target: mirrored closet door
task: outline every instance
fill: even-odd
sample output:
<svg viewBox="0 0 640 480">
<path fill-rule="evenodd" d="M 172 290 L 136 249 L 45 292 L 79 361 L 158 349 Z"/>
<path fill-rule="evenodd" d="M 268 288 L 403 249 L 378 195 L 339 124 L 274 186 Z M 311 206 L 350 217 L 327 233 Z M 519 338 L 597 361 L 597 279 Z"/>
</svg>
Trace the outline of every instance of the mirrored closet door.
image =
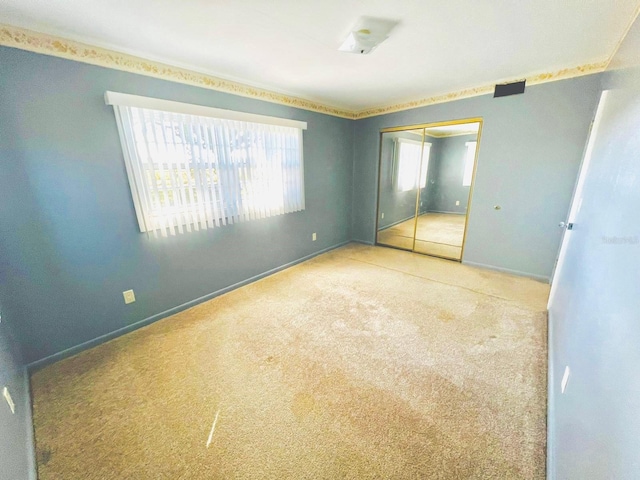
<svg viewBox="0 0 640 480">
<path fill-rule="evenodd" d="M 478 145 L 482 122 L 480 118 L 456 121 L 386 129 L 381 132 L 378 199 L 377 244 L 460 261 L 462 256 L 469 206 L 474 178 Z"/>
</svg>

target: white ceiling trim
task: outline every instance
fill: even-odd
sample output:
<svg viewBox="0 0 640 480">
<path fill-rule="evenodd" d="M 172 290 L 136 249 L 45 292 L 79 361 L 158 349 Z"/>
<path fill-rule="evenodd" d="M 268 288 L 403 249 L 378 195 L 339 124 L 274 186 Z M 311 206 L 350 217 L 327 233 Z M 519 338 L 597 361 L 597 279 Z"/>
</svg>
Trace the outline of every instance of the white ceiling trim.
<svg viewBox="0 0 640 480">
<path fill-rule="evenodd" d="M 504 79 L 491 84 L 416 100 L 358 111 L 354 111 L 326 105 L 302 98 L 283 94 L 206 74 L 149 60 L 131 55 L 9 25 L 0 25 L 0 45 L 100 66 L 186 84 L 317 112 L 349 119 L 359 119 L 407 110 L 419 107 L 487 94 L 493 92 L 495 84 L 526 79 L 528 85 L 532 85 L 576 77 L 601 72 L 605 70 L 610 60 L 549 72 L 539 73 L 515 79 Z"/>
</svg>

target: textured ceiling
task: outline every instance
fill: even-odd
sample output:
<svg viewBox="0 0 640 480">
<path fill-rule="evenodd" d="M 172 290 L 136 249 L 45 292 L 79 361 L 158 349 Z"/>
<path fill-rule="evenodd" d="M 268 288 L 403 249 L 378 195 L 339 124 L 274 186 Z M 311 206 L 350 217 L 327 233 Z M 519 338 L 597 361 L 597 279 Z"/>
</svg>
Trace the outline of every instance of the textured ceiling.
<svg viewBox="0 0 640 480">
<path fill-rule="evenodd" d="M 637 13 L 640 0 L 476 0 L 472 2 L 465 0 L 324 0 L 320 2 L 307 0 L 181 0 L 0 0 L 0 22 L 54 35 L 233 80 L 351 111 L 358 111 L 440 95 L 508 80 L 590 64 L 602 64 L 608 61 Z M 369 55 L 361 56 L 337 51 L 338 46 L 361 15 L 396 20 L 399 24 L 388 39 Z"/>
</svg>

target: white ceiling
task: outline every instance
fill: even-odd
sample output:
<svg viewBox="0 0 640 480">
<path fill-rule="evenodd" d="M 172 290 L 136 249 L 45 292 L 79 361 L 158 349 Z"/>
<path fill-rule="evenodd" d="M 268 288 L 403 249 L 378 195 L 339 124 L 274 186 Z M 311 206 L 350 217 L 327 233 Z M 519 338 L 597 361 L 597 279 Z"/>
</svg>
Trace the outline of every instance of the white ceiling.
<svg viewBox="0 0 640 480">
<path fill-rule="evenodd" d="M 637 12 L 639 0 L 320 0 L 5 0 L 0 0 L 0 22 L 91 44 L 194 70 L 353 111 L 399 103 L 586 64 L 604 62 L 611 56 Z M 369 55 L 360 56 L 336 50 L 361 15 L 400 21 L 391 36 Z"/>
</svg>

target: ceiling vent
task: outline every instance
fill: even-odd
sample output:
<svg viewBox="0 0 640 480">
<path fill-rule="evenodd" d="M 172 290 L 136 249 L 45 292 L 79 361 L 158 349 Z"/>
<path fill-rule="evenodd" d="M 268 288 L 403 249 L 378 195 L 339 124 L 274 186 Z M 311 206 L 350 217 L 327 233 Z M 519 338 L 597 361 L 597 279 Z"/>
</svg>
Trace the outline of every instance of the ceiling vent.
<svg viewBox="0 0 640 480">
<path fill-rule="evenodd" d="M 501 84 L 495 85 L 494 94 L 494 98 L 508 96 L 512 95 L 521 94 L 525 92 L 526 79 L 521 81 L 505 84 Z"/>
<path fill-rule="evenodd" d="M 388 38 L 389 34 L 397 24 L 399 22 L 394 21 L 369 17 L 361 17 L 338 49 L 344 52 L 360 54 L 369 54 L 381 43 Z"/>
</svg>

